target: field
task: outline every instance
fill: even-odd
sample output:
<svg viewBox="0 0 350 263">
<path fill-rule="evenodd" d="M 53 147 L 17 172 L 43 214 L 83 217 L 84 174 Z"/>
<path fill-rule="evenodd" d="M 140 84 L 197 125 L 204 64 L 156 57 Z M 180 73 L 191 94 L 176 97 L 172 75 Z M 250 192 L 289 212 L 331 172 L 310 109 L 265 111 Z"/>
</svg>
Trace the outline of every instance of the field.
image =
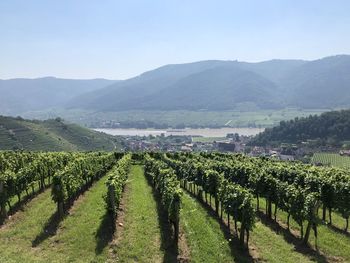
<svg viewBox="0 0 350 263">
<path fill-rule="evenodd" d="M 343 168 L 350 168 L 350 157 L 346 156 L 342 156 L 336 153 L 315 153 L 312 158 L 311 162 L 314 163 L 320 163 L 327 166 L 333 166 Z"/>
<path fill-rule="evenodd" d="M 67 120 L 88 127 L 103 127 L 105 120 L 113 120 L 114 123 L 119 123 L 120 127 L 129 128 L 166 128 L 170 127 L 175 128 L 191 127 L 195 128 L 202 127 L 255 127 L 259 128 L 272 127 L 278 125 L 280 121 L 293 119 L 296 117 L 305 117 L 310 115 L 319 114 L 326 110 L 316 109 L 306 110 L 290 108 L 279 110 L 268 110 L 246 109 L 240 109 L 229 111 L 190 111 L 186 110 L 170 111 L 133 111 L 111 112 L 100 112 L 80 110 L 60 110 L 60 109 L 41 112 L 30 112 L 22 114 L 27 118 L 35 118 L 44 119 L 56 117 L 62 117 Z"/>
<path fill-rule="evenodd" d="M 301 231 L 297 213 L 291 212 L 290 229 L 287 228 L 288 213 L 282 209 L 282 202 L 272 198 L 272 204 L 264 187 L 259 188 L 259 200 L 252 195 L 254 188 L 236 178 L 244 178 L 267 186 L 273 180 L 269 192 L 277 191 L 276 197 L 295 190 L 294 183 L 279 193 L 272 185 L 285 183 L 281 177 L 272 178 L 267 172 L 266 179 L 260 180 L 255 171 L 261 164 L 255 162 L 265 162 L 264 167 L 273 167 L 273 162 L 226 154 L 183 155 L 95 153 L 30 153 L 0 152 L 0 167 L 8 167 L 0 171 L 0 186 L 6 184 L 6 191 L 0 190 L 1 216 L 4 208 L 8 215 L 0 226 L 0 262 L 282 262 L 345 262 L 350 262 L 350 233 L 344 230 L 346 220 L 337 212 L 348 207 L 349 203 L 339 203 L 336 197 L 331 224 L 328 219 L 330 211 L 326 210 L 326 218 L 322 221 L 322 208 L 314 218 L 318 231 L 318 239 L 316 244 L 312 230 L 306 245 L 300 237 Z M 234 177 L 223 177 L 215 170 L 226 167 Z M 305 208 L 311 204 L 304 201 L 312 197 L 313 193 L 300 192 Z M 252 173 L 237 175 L 241 165 L 248 167 Z M 310 213 L 302 220 L 306 233 Z M 22 178 L 9 173 L 15 166 Z M 242 244 L 242 228 L 247 230 Z M 303 176 L 303 165 L 297 167 L 302 172 L 296 176 Z M 269 205 L 276 214 L 269 214 Z M 286 168 L 289 172 L 289 164 L 281 163 Z M 48 168 L 37 170 L 37 165 Z M 8 160 L 21 160 L 16 164 Z M 287 201 L 290 206 L 296 205 L 291 201 Z M 28 184 L 20 184 L 24 178 Z M 7 204 L 6 199 L 10 200 L 11 208 Z M 320 174 L 319 183 L 324 184 Z M 9 177 L 1 177 L 5 172 Z M 207 170 L 201 170 L 206 164 Z M 48 175 L 46 171 L 55 171 Z"/>
<path fill-rule="evenodd" d="M 195 142 L 207 143 L 211 143 L 215 141 L 219 141 L 227 139 L 224 137 L 192 137 L 192 141 Z"/>
</svg>

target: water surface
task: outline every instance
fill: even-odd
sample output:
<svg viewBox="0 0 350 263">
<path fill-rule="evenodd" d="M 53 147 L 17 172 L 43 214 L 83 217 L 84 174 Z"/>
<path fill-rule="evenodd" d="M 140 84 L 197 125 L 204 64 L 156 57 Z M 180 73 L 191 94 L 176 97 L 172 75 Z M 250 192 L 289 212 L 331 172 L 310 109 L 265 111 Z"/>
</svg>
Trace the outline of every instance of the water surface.
<svg viewBox="0 0 350 263">
<path fill-rule="evenodd" d="M 260 132 L 264 131 L 264 128 L 219 128 L 211 129 L 207 128 L 201 129 L 194 129 L 190 128 L 182 129 L 145 129 L 123 128 L 101 128 L 99 129 L 94 129 L 94 130 L 112 135 L 131 136 L 147 136 L 151 135 L 155 136 L 159 136 L 163 133 L 165 136 L 174 135 L 199 136 L 208 137 L 225 137 L 229 133 L 237 133 L 241 135 L 247 135 L 245 136 L 255 135 Z"/>
</svg>

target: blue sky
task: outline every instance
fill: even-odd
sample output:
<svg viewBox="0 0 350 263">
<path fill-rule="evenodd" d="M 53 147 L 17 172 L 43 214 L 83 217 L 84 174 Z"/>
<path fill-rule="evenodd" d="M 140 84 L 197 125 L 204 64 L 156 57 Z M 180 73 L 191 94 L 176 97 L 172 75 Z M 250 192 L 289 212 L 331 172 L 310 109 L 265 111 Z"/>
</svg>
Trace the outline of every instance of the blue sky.
<svg viewBox="0 0 350 263">
<path fill-rule="evenodd" d="M 337 54 L 350 54 L 350 0 L 243 0 L 239 1 L 231 0 L 224 1 L 218 0 L 126 0 L 122 1 L 112 0 L 95 1 L 89 0 L 0 0 L 0 78 L 55 76 L 69 78 L 92 78 L 101 77 L 113 79 L 125 79 L 162 65 L 212 59 L 251 61 L 259 61 L 277 58 L 283 59 L 288 58 L 314 59 Z"/>
</svg>

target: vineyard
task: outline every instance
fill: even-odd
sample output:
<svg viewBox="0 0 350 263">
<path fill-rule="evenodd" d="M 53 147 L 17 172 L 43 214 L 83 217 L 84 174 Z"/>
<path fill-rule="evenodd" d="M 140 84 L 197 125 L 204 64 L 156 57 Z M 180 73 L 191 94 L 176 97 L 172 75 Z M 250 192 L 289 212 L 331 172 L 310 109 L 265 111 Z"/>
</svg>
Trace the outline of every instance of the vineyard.
<svg viewBox="0 0 350 263">
<path fill-rule="evenodd" d="M 333 166 L 341 168 L 350 168 L 350 157 L 348 156 L 342 156 L 336 153 L 315 153 L 312 158 L 312 163 L 325 165 L 326 166 Z"/>
<path fill-rule="evenodd" d="M 0 151 L 0 262 L 262 262 L 301 262 L 350 262 L 350 236 L 349 229 L 350 203 L 350 172 L 342 168 L 317 166 L 230 154 L 212 153 L 134 153 L 78 152 L 74 153 L 26 152 Z"/>
</svg>

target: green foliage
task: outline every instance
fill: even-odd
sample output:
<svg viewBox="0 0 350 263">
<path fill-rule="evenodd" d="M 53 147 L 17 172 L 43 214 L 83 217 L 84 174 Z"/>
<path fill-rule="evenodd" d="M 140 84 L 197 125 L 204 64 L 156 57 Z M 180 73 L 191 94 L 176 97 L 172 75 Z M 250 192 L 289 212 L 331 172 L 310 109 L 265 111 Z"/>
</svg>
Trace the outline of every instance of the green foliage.
<svg viewBox="0 0 350 263">
<path fill-rule="evenodd" d="M 174 169 L 177 173 L 178 178 L 185 181 L 185 185 L 188 182 L 192 182 L 201 187 L 201 189 L 215 198 L 215 208 L 218 213 L 219 201 L 223 210 L 229 215 L 231 215 L 236 222 L 241 222 L 241 242 L 244 243 L 244 234 L 246 231 L 249 236 L 249 231 L 253 228 L 255 220 L 255 211 L 253 205 L 253 196 L 250 191 L 235 183 L 224 178 L 223 172 L 214 165 L 215 161 L 202 158 L 196 155 L 184 155 L 177 154 L 168 156 L 171 158 L 164 157 L 165 162 Z"/>
<path fill-rule="evenodd" d="M 92 184 L 93 181 L 102 177 L 112 166 L 116 161 L 114 153 L 96 153 L 87 153 L 82 155 L 75 159 L 71 162 L 63 169 L 59 171 L 54 175 L 52 183 L 52 198 L 58 205 L 59 212 L 61 215 L 63 211 L 60 211 L 65 204 L 67 204 L 78 196 L 85 188 Z"/>
<path fill-rule="evenodd" d="M 119 147 L 119 142 L 115 137 L 101 133 L 73 124 L 66 123 L 61 120 L 33 121 L 9 117 L 0 116 L 0 150 L 19 150 L 42 151 L 79 151 L 102 150 L 115 150 L 116 147 Z"/>
<path fill-rule="evenodd" d="M 6 217 L 7 212 L 5 206 L 11 198 L 17 195 L 19 201 L 21 201 L 21 197 L 24 191 L 28 196 L 30 188 L 33 195 L 34 192 L 34 185 L 37 184 L 39 185 L 38 189 L 43 190 L 45 187 L 45 181 L 47 178 L 49 182 L 57 170 L 62 169 L 72 157 L 72 155 L 67 153 L 41 153 L 19 152 L 0 152 L 0 204 L 2 217 Z"/>
<path fill-rule="evenodd" d="M 218 196 L 226 213 L 232 216 L 235 221 L 242 223 L 242 227 L 241 231 L 248 230 L 252 230 L 254 225 L 255 211 L 253 207 L 253 197 L 249 190 L 242 188 L 241 186 L 224 181 L 219 190 Z"/>
<path fill-rule="evenodd" d="M 115 216 L 119 207 L 120 201 L 122 196 L 122 192 L 127 179 L 131 163 L 131 154 L 126 154 L 121 158 L 113 168 L 109 171 L 108 175 L 108 179 L 106 183 L 108 190 L 106 200 L 107 205 L 107 209 Z"/>
<path fill-rule="evenodd" d="M 341 145 L 342 141 L 346 141 L 350 139 L 350 110 L 343 110 L 341 111 L 333 111 L 324 113 L 319 116 L 313 115 L 303 118 L 296 118 L 293 120 L 280 122 L 279 126 L 267 129 L 252 140 L 251 144 L 256 145 L 266 145 L 275 142 L 282 143 L 280 142 L 297 143 L 305 142 L 309 140 L 313 140 L 313 142 L 316 146 L 329 144 L 330 145 Z"/>
<path fill-rule="evenodd" d="M 153 185 L 158 191 L 161 197 L 161 201 L 165 211 L 167 212 L 168 219 L 174 224 L 175 232 L 175 238 L 178 239 L 179 229 L 179 224 L 180 216 L 179 218 L 180 211 L 182 191 L 180 187 L 180 183 L 173 169 L 169 167 L 163 162 L 150 157 L 149 155 L 145 155 L 145 175 L 149 177 L 152 181 Z"/>
<path fill-rule="evenodd" d="M 253 158 L 241 155 L 236 155 L 216 153 L 186 154 L 168 154 L 169 158 L 165 158 L 166 162 L 178 172 L 179 178 L 195 183 L 207 192 L 215 196 L 213 190 L 221 179 L 214 180 L 208 178 L 215 177 L 220 178 L 220 173 L 225 179 L 225 183 L 221 183 L 221 192 L 218 199 L 223 202 L 226 212 L 232 215 L 236 219 L 241 219 L 236 207 L 244 203 L 244 198 L 239 199 L 239 191 L 245 192 L 248 188 L 247 196 L 250 204 L 246 208 L 249 215 L 247 226 L 249 230 L 253 221 L 251 201 L 251 192 L 256 196 L 259 210 L 259 197 L 263 197 L 267 200 L 266 211 L 268 217 L 272 217 L 272 204 L 274 203 L 276 207 L 288 213 L 288 226 L 290 216 L 299 224 L 303 237 L 303 221 L 308 223 L 305 240 L 307 242 L 309 231 L 311 227 L 315 228 L 319 222 L 316 218 L 316 210 L 323 203 L 323 210 L 329 209 L 330 213 L 332 209 L 340 212 L 348 222 L 350 204 L 348 201 L 350 197 L 348 189 L 350 189 L 350 173 L 346 170 L 337 168 L 319 167 L 297 163 L 282 162 L 261 158 Z M 273 214 L 276 219 L 277 208 Z M 241 186 L 241 190 L 236 189 Z M 225 202 L 226 198 L 230 201 Z"/>
<path fill-rule="evenodd" d="M 187 127 L 195 128 L 244 127 L 272 127 L 278 125 L 283 120 L 293 119 L 296 117 L 306 117 L 310 115 L 320 114 L 326 111 L 325 109 L 308 109 L 286 108 L 276 110 L 248 109 L 242 109 L 239 107 L 233 110 L 221 111 L 198 111 L 182 110 L 170 111 L 150 110 L 146 111 L 138 110 L 134 110 L 118 112 L 104 112 L 89 110 L 72 109 L 68 110 L 60 110 L 54 113 L 74 123 L 89 127 L 100 127 L 104 125 L 106 119 L 115 120 L 119 128 L 138 128 L 143 129 L 147 128 L 166 129 L 170 127 L 177 129 Z M 48 111 L 47 112 L 37 113 L 28 116 L 32 118 L 38 118 L 42 119 L 52 112 Z M 197 137 L 200 141 L 209 139 Z M 240 134 L 245 133 L 243 129 Z M 250 133 L 252 131 L 246 130 Z"/>
</svg>

